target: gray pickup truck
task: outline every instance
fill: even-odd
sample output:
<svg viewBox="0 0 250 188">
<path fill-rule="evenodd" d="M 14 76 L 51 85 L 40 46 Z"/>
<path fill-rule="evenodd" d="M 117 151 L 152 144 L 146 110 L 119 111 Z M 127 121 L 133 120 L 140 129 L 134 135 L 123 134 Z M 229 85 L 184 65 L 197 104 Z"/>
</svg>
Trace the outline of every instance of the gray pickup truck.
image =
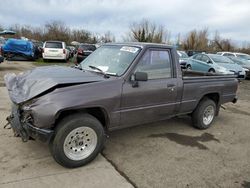
<svg viewBox="0 0 250 188">
<path fill-rule="evenodd" d="M 54 159 L 60 164 L 66 167 L 76 167 L 84 165 L 93 160 L 103 148 L 106 132 L 146 123 L 163 120 L 176 116 L 186 114 L 191 116 L 194 128 L 203 129 L 208 128 L 219 113 L 220 106 L 224 103 L 237 101 L 236 93 L 238 85 L 236 77 L 216 75 L 211 73 L 183 72 L 180 67 L 176 50 L 173 47 L 161 44 L 133 43 L 111 43 L 100 47 L 88 57 L 78 67 L 70 67 L 52 66 L 36 68 L 20 75 L 11 74 L 5 75 L 5 82 L 11 99 L 13 103 L 11 115 L 7 118 L 16 135 L 20 136 L 24 142 L 30 138 L 37 139 L 48 143 Z"/>
</svg>

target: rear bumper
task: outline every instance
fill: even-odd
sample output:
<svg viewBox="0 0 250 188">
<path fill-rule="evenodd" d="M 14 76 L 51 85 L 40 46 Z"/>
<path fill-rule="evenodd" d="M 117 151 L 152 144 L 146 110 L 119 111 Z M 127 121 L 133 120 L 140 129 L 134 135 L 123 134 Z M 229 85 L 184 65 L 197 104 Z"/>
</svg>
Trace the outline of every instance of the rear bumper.
<svg viewBox="0 0 250 188">
<path fill-rule="evenodd" d="M 19 111 L 16 106 L 13 105 L 11 114 L 7 119 L 7 120 L 10 124 L 15 134 L 15 136 L 20 136 L 24 142 L 28 141 L 30 137 L 36 140 L 40 140 L 40 141 L 48 143 L 51 139 L 54 134 L 54 131 L 49 129 L 44 129 L 38 128 L 33 125 L 29 123 L 22 122 L 20 119 L 20 115 Z"/>
<path fill-rule="evenodd" d="M 50 56 L 44 55 L 44 52 L 42 56 L 44 60 L 48 60 L 46 59 L 51 60 L 66 60 L 66 55 L 58 56 Z"/>
</svg>

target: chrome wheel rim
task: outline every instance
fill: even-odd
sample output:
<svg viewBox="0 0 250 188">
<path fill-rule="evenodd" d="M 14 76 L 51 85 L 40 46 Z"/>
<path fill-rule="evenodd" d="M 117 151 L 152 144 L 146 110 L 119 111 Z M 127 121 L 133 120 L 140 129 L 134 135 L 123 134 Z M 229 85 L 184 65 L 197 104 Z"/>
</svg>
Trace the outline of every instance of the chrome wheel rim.
<svg viewBox="0 0 250 188">
<path fill-rule="evenodd" d="M 211 105 L 210 105 L 206 107 L 203 114 L 203 122 L 205 125 L 209 125 L 212 121 L 214 117 L 215 111 L 213 106 Z"/>
<path fill-rule="evenodd" d="M 65 155 L 70 159 L 76 161 L 82 160 L 86 158 L 92 154 L 95 149 L 97 145 L 97 135 L 95 131 L 92 128 L 88 127 L 80 127 L 73 130 L 69 133 L 65 139 L 63 148 L 64 150 Z"/>
</svg>

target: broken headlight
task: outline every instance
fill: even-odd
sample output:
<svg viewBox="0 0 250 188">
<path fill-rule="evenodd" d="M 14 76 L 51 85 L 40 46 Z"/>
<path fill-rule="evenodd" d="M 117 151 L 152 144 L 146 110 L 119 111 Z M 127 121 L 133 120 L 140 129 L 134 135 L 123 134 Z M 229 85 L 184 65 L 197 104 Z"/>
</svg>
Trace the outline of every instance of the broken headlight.
<svg viewBox="0 0 250 188">
<path fill-rule="evenodd" d="M 21 122 L 24 123 L 33 123 L 33 119 L 31 107 L 32 102 L 28 102 L 30 103 L 25 103 L 25 104 L 21 106 L 20 110 Z"/>
</svg>

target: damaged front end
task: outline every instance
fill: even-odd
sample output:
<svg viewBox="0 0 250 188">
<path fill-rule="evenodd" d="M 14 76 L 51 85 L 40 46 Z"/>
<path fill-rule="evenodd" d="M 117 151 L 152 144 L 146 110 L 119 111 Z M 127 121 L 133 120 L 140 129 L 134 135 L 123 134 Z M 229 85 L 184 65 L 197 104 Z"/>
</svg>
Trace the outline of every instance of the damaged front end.
<svg viewBox="0 0 250 188">
<path fill-rule="evenodd" d="M 91 83 L 105 80 L 104 78 L 95 74 L 89 72 L 85 72 L 77 69 L 67 67 L 53 66 L 49 66 L 47 67 L 42 67 L 36 68 L 30 71 L 16 75 L 12 73 L 5 75 L 4 80 L 9 93 L 10 98 L 12 102 L 12 108 L 11 115 L 7 119 L 16 136 L 20 136 L 24 142 L 31 138 L 38 139 L 44 142 L 48 142 L 53 135 L 54 131 L 48 128 L 36 126 L 42 123 L 40 122 L 35 122 L 34 119 L 39 119 L 45 122 L 50 123 L 48 119 L 48 109 L 53 109 L 53 104 L 46 104 L 46 109 L 44 109 L 44 103 L 35 103 L 38 98 L 42 97 L 46 98 L 46 95 L 52 92 L 58 88 L 67 87 L 75 85 L 80 85 L 86 83 Z M 34 112 L 34 108 L 39 108 L 40 109 Z M 47 108 L 47 105 L 52 105 L 50 106 Z M 32 105 L 33 109 L 31 107 Z"/>
<path fill-rule="evenodd" d="M 31 123 L 33 123 L 33 119 L 31 113 L 30 115 L 28 111 L 21 110 L 20 106 L 13 104 L 12 107 L 11 115 L 7 117 L 6 121 L 7 120 L 14 132 L 14 136 L 18 137 L 20 136 L 21 137 L 23 142 L 27 142 L 28 141 L 30 137 L 34 139 L 37 139 L 43 142 L 49 142 L 54 133 L 54 131 L 49 129 L 41 129 L 36 127 Z"/>
</svg>

